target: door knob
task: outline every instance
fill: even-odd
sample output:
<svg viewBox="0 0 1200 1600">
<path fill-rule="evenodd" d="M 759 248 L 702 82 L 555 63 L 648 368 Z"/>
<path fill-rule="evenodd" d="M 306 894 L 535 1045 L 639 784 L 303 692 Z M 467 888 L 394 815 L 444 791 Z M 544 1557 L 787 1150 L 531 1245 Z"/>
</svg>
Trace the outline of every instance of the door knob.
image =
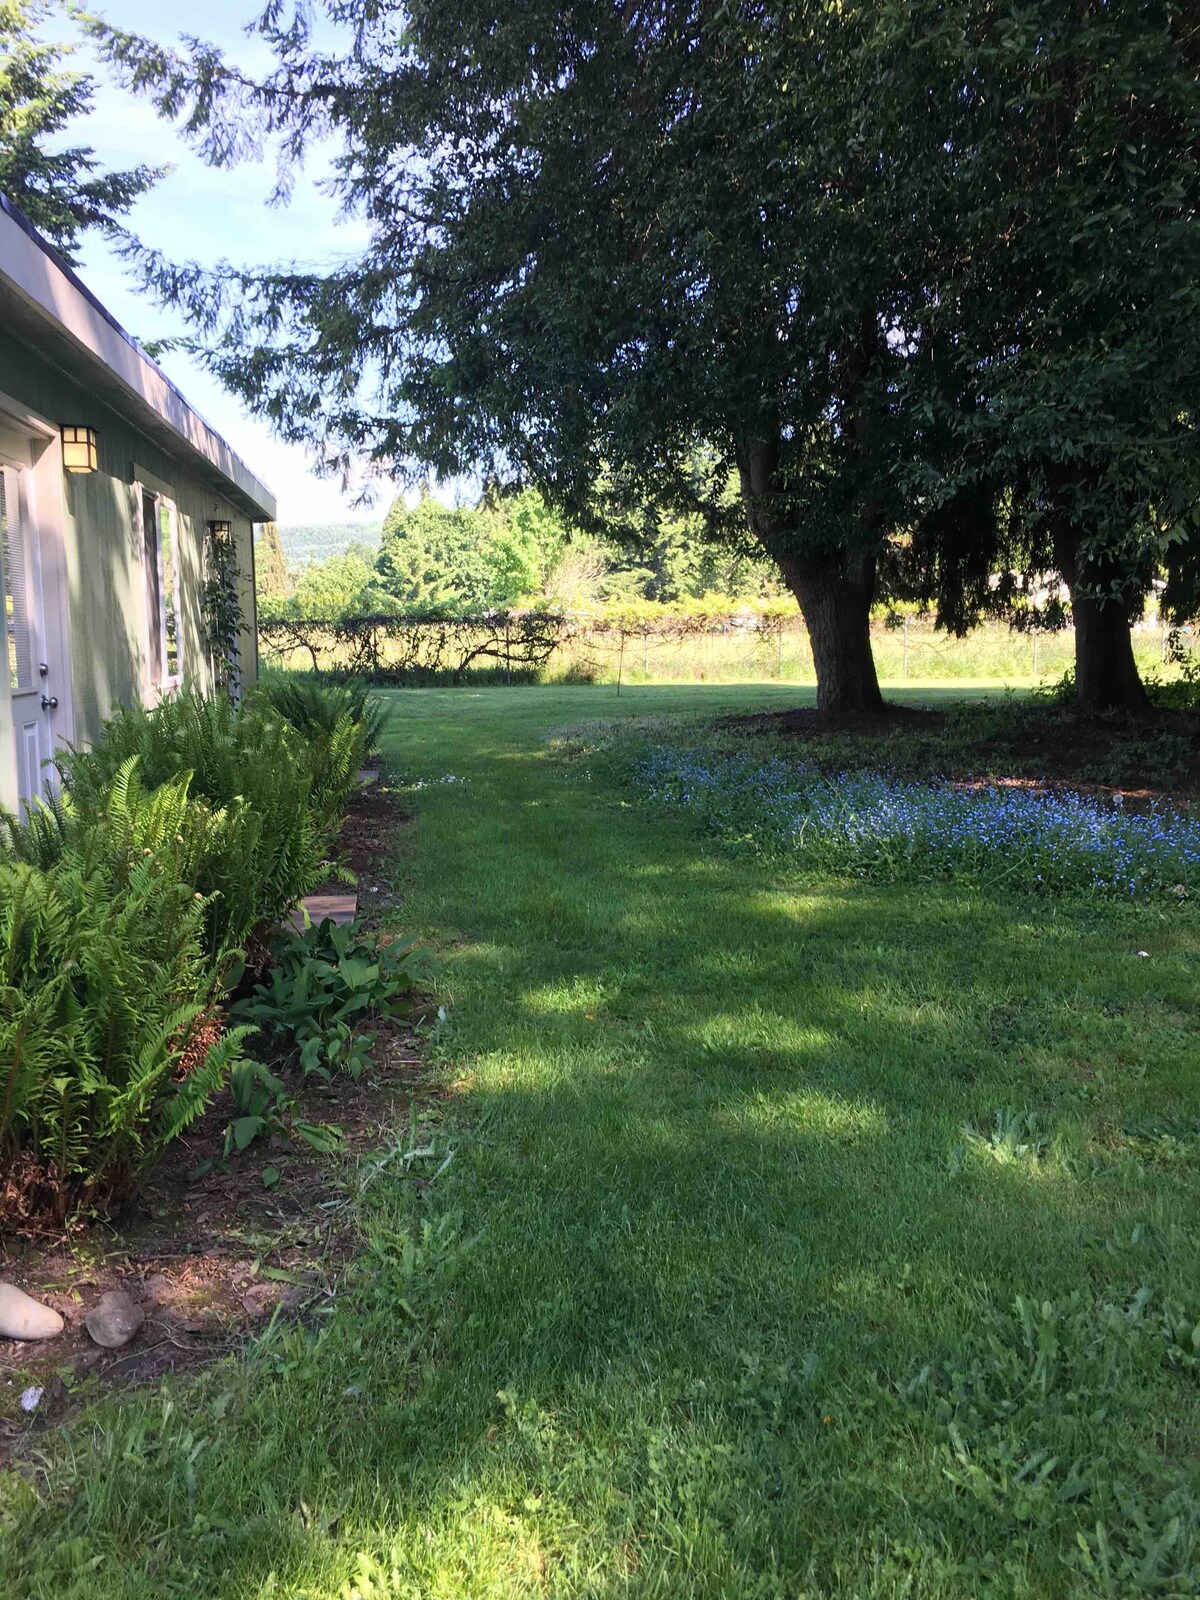
<svg viewBox="0 0 1200 1600">
<path fill-rule="evenodd" d="M 43 695 L 41 698 L 41 706 L 43 710 L 56 710 L 59 704 L 57 696 L 47 696 Z"/>
</svg>

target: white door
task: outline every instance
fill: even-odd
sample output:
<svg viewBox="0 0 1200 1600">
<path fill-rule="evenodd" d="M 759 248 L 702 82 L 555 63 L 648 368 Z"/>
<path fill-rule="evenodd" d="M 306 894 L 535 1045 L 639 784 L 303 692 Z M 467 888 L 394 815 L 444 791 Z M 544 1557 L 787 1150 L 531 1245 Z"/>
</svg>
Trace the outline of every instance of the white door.
<svg viewBox="0 0 1200 1600">
<path fill-rule="evenodd" d="M 30 471 L 0 465 L 0 597 L 3 603 L 5 652 L 3 664 L 11 705 L 18 798 L 23 806 L 53 781 L 53 772 L 45 768 L 54 750 L 55 716 L 60 703 L 54 689 L 65 678 L 66 662 L 60 640 L 48 633 L 43 598 L 41 552 Z"/>
</svg>

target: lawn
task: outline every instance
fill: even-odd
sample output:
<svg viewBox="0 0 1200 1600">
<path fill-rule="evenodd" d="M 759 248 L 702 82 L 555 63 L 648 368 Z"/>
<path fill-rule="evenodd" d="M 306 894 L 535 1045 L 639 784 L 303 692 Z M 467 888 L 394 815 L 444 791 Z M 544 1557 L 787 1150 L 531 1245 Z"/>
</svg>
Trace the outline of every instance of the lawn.
<svg viewBox="0 0 1200 1600">
<path fill-rule="evenodd" d="M 405 922 L 438 948 L 445 1016 L 429 1037 L 439 1121 L 416 1153 L 402 1129 L 380 1131 L 385 1157 L 359 1176 L 364 1255 L 314 1329 L 273 1331 L 247 1355 L 187 1384 L 100 1400 L 0 1494 L 0 1594 L 25 1597 L 284 1597 L 659 1596 L 668 1597 L 1194 1595 L 1200 1586 L 1200 1151 L 1197 923 L 1191 907 L 979 894 L 965 887 L 828 881 L 701 837 L 685 818 L 642 806 L 551 737 L 593 719 L 780 707 L 797 702 L 794 687 L 665 687 L 395 692 L 385 755 L 412 786 L 413 826 L 396 840 Z"/>
</svg>

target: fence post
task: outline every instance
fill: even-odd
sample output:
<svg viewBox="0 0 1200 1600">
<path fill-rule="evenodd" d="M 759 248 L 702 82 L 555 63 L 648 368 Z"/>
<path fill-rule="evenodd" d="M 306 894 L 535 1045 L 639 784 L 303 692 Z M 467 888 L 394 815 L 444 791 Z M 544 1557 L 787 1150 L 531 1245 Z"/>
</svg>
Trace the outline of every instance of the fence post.
<svg viewBox="0 0 1200 1600">
<path fill-rule="evenodd" d="M 777 677 L 782 678 L 783 666 L 783 623 L 782 618 L 780 618 L 777 631 Z"/>
<path fill-rule="evenodd" d="M 622 627 L 620 634 L 618 677 L 616 693 L 619 698 L 621 693 L 623 669 L 623 661 L 626 637 L 624 628 Z"/>
<path fill-rule="evenodd" d="M 511 661 L 510 638 L 510 620 L 506 612 L 505 623 L 505 664 L 506 668 L 505 677 L 506 685 L 511 687 Z"/>
<path fill-rule="evenodd" d="M 1039 675 L 1039 634 L 1035 627 L 1033 634 L 1033 675 L 1036 679 Z"/>
<path fill-rule="evenodd" d="M 909 617 L 906 615 L 903 619 L 903 656 L 902 675 L 906 680 L 908 676 L 909 654 Z"/>
</svg>

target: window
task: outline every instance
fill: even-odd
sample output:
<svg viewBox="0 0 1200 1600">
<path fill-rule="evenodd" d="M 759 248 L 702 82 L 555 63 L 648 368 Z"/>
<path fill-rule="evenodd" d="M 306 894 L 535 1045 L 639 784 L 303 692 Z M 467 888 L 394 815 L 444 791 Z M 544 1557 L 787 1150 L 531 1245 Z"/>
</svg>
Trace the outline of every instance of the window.
<svg viewBox="0 0 1200 1600">
<path fill-rule="evenodd" d="M 178 630 L 177 571 L 172 531 L 173 511 L 166 503 L 159 501 L 158 512 L 160 570 L 163 575 L 163 629 L 165 644 L 165 676 L 172 681 L 180 677 L 180 659 Z"/>
<path fill-rule="evenodd" d="M 0 594 L 3 604 L 6 664 L 9 688 L 17 692 L 32 689 L 34 681 L 32 635 L 30 616 L 28 560 L 20 517 L 17 474 L 9 469 L 0 467 Z"/>
<path fill-rule="evenodd" d="M 143 559 L 148 637 L 148 673 L 151 687 L 171 688 L 178 685 L 182 677 L 182 655 L 180 631 L 179 574 L 175 506 L 164 496 L 142 489 Z"/>
</svg>

